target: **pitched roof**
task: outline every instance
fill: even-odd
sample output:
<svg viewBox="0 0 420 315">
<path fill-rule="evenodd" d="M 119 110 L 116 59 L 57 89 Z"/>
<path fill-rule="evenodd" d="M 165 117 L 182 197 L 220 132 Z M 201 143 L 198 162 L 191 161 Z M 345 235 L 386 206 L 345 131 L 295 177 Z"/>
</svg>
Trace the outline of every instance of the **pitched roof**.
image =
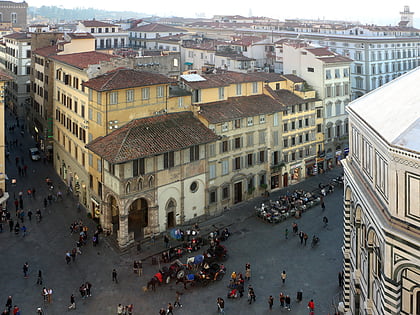
<svg viewBox="0 0 420 315">
<path fill-rule="evenodd" d="M 200 75 L 204 80 L 200 81 L 186 82 L 184 83 L 193 89 L 215 88 L 219 87 L 228 86 L 231 84 L 251 82 L 259 82 L 264 80 L 261 77 L 253 73 L 244 73 L 229 71 L 223 71 L 223 72 L 211 74 L 204 74 Z"/>
<path fill-rule="evenodd" d="M 306 103 L 312 100 L 313 99 L 304 99 L 300 97 L 292 92 L 288 90 L 281 89 L 279 90 L 272 90 L 274 94 L 276 97 L 276 99 L 286 106 L 288 106 L 302 104 Z"/>
<path fill-rule="evenodd" d="M 16 32 L 14 33 L 13 33 L 3 36 L 4 38 L 17 39 L 17 40 L 22 39 L 30 39 L 31 37 L 30 33 L 24 32 Z"/>
<path fill-rule="evenodd" d="M 205 118 L 210 123 L 220 123 L 230 121 L 235 119 L 255 116 L 265 114 L 270 114 L 283 111 L 286 108 L 278 101 L 269 96 L 261 94 L 252 96 L 233 97 L 223 101 L 208 103 L 200 105 L 200 109 L 199 114 Z"/>
<path fill-rule="evenodd" d="M 91 79 L 83 84 L 85 86 L 94 90 L 99 91 L 106 91 L 137 87 L 171 83 L 176 81 L 167 77 L 163 75 L 149 72 L 125 68 L 118 68 L 97 77 Z"/>
<path fill-rule="evenodd" d="M 13 78 L 4 72 L 2 71 L 0 71 L 0 81 L 9 81 L 13 80 Z"/>
<path fill-rule="evenodd" d="M 81 69 L 85 69 L 90 65 L 98 64 L 102 61 L 109 61 L 113 58 L 115 58 L 115 56 L 107 54 L 94 51 L 89 51 L 91 52 L 86 52 L 70 54 L 62 55 L 57 55 L 50 57 L 53 59 Z"/>
<path fill-rule="evenodd" d="M 326 63 L 331 63 L 348 62 L 352 62 L 353 60 L 347 57 L 341 55 L 330 50 L 326 48 L 318 47 L 320 48 L 305 48 L 305 50 L 317 57 L 317 59 L 322 61 Z"/>
<path fill-rule="evenodd" d="M 83 24 L 86 27 L 116 27 L 118 26 L 110 23 L 108 23 L 104 22 L 95 20 L 86 20 L 79 23 Z"/>
<path fill-rule="evenodd" d="M 33 53 L 44 57 L 47 57 L 55 55 L 61 50 L 58 49 L 58 45 L 54 45 L 52 46 L 48 46 L 40 48 L 37 49 L 33 51 Z"/>
<path fill-rule="evenodd" d="M 166 25 L 155 23 L 149 23 L 151 24 L 147 24 L 139 26 L 129 29 L 130 31 L 149 32 L 179 32 L 177 33 L 187 32 L 186 30 Z"/>
<path fill-rule="evenodd" d="M 70 37 L 72 39 L 91 39 L 95 37 L 89 33 L 83 32 L 84 33 L 78 32 L 75 32 L 71 33 L 67 33 L 66 35 Z"/>
<path fill-rule="evenodd" d="M 254 58 L 250 58 L 243 55 L 244 54 L 232 53 L 220 52 L 216 52 L 215 55 L 218 56 L 224 57 L 232 60 L 243 61 L 250 61 L 255 60 Z"/>
<path fill-rule="evenodd" d="M 157 155 L 172 151 L 178 151 L 196 145 L 203 144 L 217 140 L 217 136 L 189 112 L 180 112 L 133 120 L 120 128 L 105 136 L 97 138 L 88 144 L 87 148 L 111 163 L 122 163 L 144 157 Z"/>
<path fill-rule="evenodd" d="M 293 74 L 286 74 L 282 75 L 282 76 L 291 81 L 294 83 L 298 83 L 305 82 L 305 80 Z"/>
</svg>

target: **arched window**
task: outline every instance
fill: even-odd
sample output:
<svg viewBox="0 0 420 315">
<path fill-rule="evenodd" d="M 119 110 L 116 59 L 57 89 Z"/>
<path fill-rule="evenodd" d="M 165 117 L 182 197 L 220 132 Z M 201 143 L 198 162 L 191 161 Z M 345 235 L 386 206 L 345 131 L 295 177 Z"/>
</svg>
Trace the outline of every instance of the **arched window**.
<svg viewBox="0 0 420 315">
<path fill-rule="evenodd" d="M 125 190 L 126 194 L 130 193 L 131 189 L 131 187 L 129 181 L 126 185 L 126 189 Z"/>
<path fill-rule="evenodd" d="M 148 185 L 149 187 L 153 187 L 154 185 L 154 176 L 150 176 L 148 180 Z"/>
<path fill-rule="evenodd" d="M 143 178 L 139 178 L 138 182 L 137 187 L 138 190 L 142 190 L 143 188 Z"/>
</svg>

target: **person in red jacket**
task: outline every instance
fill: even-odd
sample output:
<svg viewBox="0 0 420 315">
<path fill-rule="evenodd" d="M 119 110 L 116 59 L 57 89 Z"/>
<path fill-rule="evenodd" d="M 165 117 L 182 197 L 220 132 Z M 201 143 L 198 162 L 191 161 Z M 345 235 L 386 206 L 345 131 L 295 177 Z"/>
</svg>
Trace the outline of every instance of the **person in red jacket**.
<svg viewBox="0 0 420 315">
<path fill-rule="evenodd" d="M 314 299 L 311 299 L 308 304 L 308 308 L 311 309 L 309 310 L 313 312 L 315 307 L 313 300 Z"/>
</svg>

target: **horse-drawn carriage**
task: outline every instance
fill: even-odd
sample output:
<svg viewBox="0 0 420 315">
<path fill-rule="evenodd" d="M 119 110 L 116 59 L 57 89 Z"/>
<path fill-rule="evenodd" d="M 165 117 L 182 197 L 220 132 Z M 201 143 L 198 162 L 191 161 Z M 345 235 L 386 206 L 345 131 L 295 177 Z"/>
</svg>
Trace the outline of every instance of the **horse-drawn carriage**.
<svg viewBox="0 0 420 315">
<path fill-rule="evenodd" d="M 180 279 L 184 277 L 185 275 L 185 270 L 186 266 L 180 261 L 177 259 L 167 267 L 168 266 L 163 266 L 162 269 L 157 272 L 151 279 L 147 284 L 147 290 L 151 287 L 154 292 L 157 283 L 159 285 L 163 283 L 165 284 L 169 284 L 170 283 L 172 279 Z"/>
<path fill-rule="evenodd" d="M 222 280 L 226 272 L 226 268 L 222 264 L 220 265 L 216 263 L 208 264 L 206 263 L 198 272 L 186 274 L 183 278 L 179 278 L 176 283 L 182 282 L 184 286 L 184 289 L 187 289 L 187 284 L 190 284 L 192 286 L 196 285 L 196 284 L 204 286 L 208 285 L 210 282 Z"/>
</svg>

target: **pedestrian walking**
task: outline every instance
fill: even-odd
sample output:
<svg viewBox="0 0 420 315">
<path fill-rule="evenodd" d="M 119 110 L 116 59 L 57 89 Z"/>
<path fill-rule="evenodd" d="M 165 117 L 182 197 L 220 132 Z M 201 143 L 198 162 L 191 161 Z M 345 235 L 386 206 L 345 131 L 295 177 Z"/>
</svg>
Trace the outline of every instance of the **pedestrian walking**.
<svg viewBox="0 0 420 315">
<path fill-rule="evenodd" d="M 245 264 L 245 280 L 250 280 L 251 276 L 251 266 L 249 262 Z"/>
<path fill-rule="evenodd" d="M 328 219 L 325 215 L 323 218 L 324 228 L 327 227 L 328 223 Z"/>
<path fill-rule="evenodd" d="M 165 248 L 169 248 L 169 239 L 167 235 L 164 235 L 164 240 Z"/>
<path fill-rule="evenodd" d="M 79 292 L 81 296 L 81 297 L 83 300 L 86 296 L 86 288 L 84 283 L 82 283 L 82 284 L 79 288 Z"/>
<path fill-rule="evenodd" d="M 21 229 L 23 234 L 23 236 L 24 238 L 27 234 L 27 229 L 25 225 L 23 225 Z"/>
<path fill-rule="evenodd" d="M 14 225 L 14 221 L 11 219 L 7 222 L 9 222 L 9 227 L 11 233 L 13 230 Z"/>
<path fill-rule="evenodd" d="M 159 315 L 165 315 L 166 314 L 166 310 L 163 308 L 162 307 L 159 311 Z"/>
<path fill-rule="evenodd" d="M 42 285 L 43 281 L 42 276 L 42 272 L 40 269 L 38 272 L 38 276 L 36 284 Z"/>
<path fill-rule="evenodd" d="M 124 310 L 124 306 L 123 308 L 122 304 L 118 304 L 117 309 L 117 315 L 122 315 Z"/>
<path fill-rule="evenodd" d="M 315 307 L 315 305 L 313 299 L 311 299 L 308 303 L 308 307 L 311 312 L 313 312 Z"/>
<path fill-rule="evenodd" d="M 50 287 L 50 289 L 48 289 L 48 303 L 52 303 L 52 297 L 53 291 Z"/>
<path fill-rule="evenodd" d="M 71 255 L 69 251 L 67 251 L 65 257 L 66 263 L 69 264 L 70 264 L 71 260 Z"/>
<path fill-rule="evenodd" d="M 113 269 L 112 274 L 112 281 L 116 283 L 118 283 L 117 274 L 117 273 L 116 269 Z"/>
<path fill-rule="evenodd" d="M 28 278 L 29 265 L 28 262 L 25 262 L 23 266 L 23 270 L 24 278 Z"/>
<path fill-rule="evenodd" d="M 338 279 L 339 287 L 343 287 L 344 277 L 343 278 L 343 273 L 340 271 L 338 274 Z"/>
<path fill-rule="evenodd" d="M 86 291 L 86 297 L 91 297 L 91 292 L 92 284 L 90 282 L 86 281 L 85 285 Z"/>
<path fill-rule="evenodd" d="M 308 236 L 305 232 L 303 236 L 304 242 L 305 247 L 307 243 Z"/>
<path fill-rule="evenodd" d="M 176 295 L 174 305 L 172 306 L 177 307 L 182 307 L 182 303 L 181 305 L 180 301 L 182 293 L 178 291 L 176 291 Z"/>
<path fill-rule="evenodd" d="M 323 200 L 321 203 L 322 212 L 323 211 L 325 210 L 325 204 Z"/>
<path fill-rule="evenodd" d="M 13 315 L 20 315 L 21 314 L 20 311 L 19 307 L 16 305 L 14 305 L 13 311 Z"/>
<path fill-rule="evenodd" d="M 43 301 L 46 302 L 48 301 L 48 289 L 45 287 L 43 287 L 42 292 L 43 293 L 41 293 L 43 297 Z"/>
<path fill-rule="evenodd" d="M 289 231 L 288 228 L 286 228 L 284 234 L 285 232 L 285 239 L 287 240 L 288 239 L 288 235 Z"/>
<path fill-rule="evenodd" d="M 286 295 L 285 298 L 285 308 L 289 311 L 291 310 L 290 306 L 291 302 L 291 299 L 289 295 Z"/>
<path fill-rule="evenodd" d="M 76 309 L 76 307 L 75 298 L 73 294 L 71 294 L 70 299 L 70 306 L 68 308 L 69 310 Z"/>
<path fill-rule="evenodd" d="M 27 213 L 29 221 L 31 222 L 32 214 L 33 214 L 31 210 L 29 209 L 28 208 L 28 213 Z"/>
<path fill-rule="evenodd" d="M 223 298 L 219 297 L 218 296 L 217 301 L 218 312 L 224 314 L 224 302 Z"/>
<path fill-rule="evenodd" d="M 283 272 L 281 274 L 281 279 L 284 286 L 285 282 L 287 275 L 285 271 L 283 269 Z"/>
<path fill-rule="evenodd" d="M 274 299 L 271 294 L 268 299 L 269 310 L 273 310 L 272 309 L 274 303 Z"/>
<path fill-rule="evenodd" d="M 302 231 L 299 232 L 300 243 L 303 244 L 304 234 L 304 232 Z"/>
<path fill-rule="evenodd" d="M 292 224 L 292 228 L 294 235 L 297 235 L 298 233 L 298 226 L 296 222 L 293 222 Z"/>
<path fill-rule="evenodd" d="M 127 315 L 132 315 L 134 310 L 134 308 L 133 304 L 128 304 L 130 305 L 126 306 Z"/>
<path fill-rule="evenodd" d="M 6 308 L 8 309 L 9 313 L 11 309 L 13 304 L 12 300 L 12 296 L 8 296 L 7 300 L 5 306 L 6 304 Z"/>
<path fill-rule="evenodd" d="M 280 307 L 284 307 L 285 301 L 285 297 L 283 293 L 281 292 L 279 295 L 279 297 Z"/>
<path fill-rule="evenodd" d="M 251 304 L 252 304 L 252 301 L 256 302 L 256 296 L 254 290 L 252 286 L 249 286 L 248 289 L 248 303 Z"/>
<path fill-rule="evenodd" d="M 167 314 L 169 314 L 173 315 L 173 307 L 171 303 L 168 303 L 167 310 Z"/>
</svg>

